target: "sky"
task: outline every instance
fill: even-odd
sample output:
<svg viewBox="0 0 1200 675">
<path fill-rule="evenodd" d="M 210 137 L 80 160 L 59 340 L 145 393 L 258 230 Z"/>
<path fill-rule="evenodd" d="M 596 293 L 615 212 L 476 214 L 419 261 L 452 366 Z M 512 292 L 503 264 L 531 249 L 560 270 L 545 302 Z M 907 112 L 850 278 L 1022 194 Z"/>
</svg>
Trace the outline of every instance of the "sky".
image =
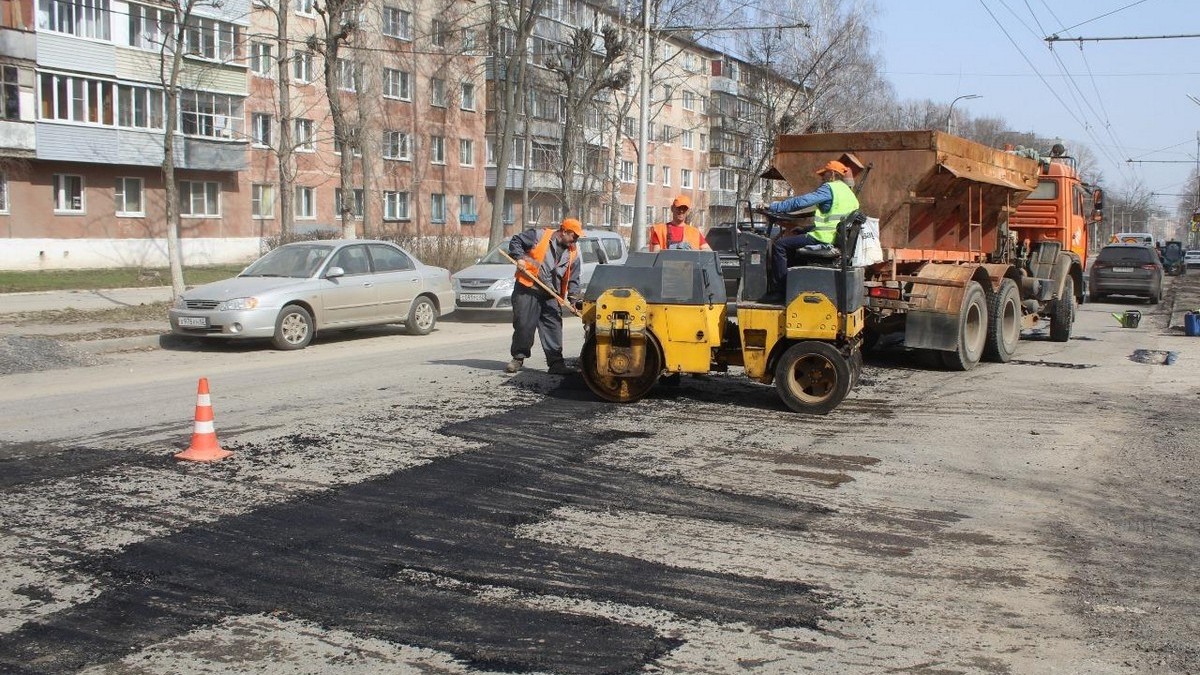
<svg viewBox="0 0 1200 675">
<path fill-rule="evenodd" d="M 1053 35 L 1074 38 L 1126 37 L 1200 34 L 1200 4 L 1195 0 L 876 0 L 880 13 L 874 23 L 885 75 L 900 99 L 931 99 L 944 104 L 963 94 L 981 98 L 959 100 L 953 108 L 976 117 L 991 116 L 1006 119 L 1014 130 L 1064 139 L 1068 148 L 1086 144 L 1097 157 L 1106 190 L 1123 190 L 1139 179 L 1153 193 L 1183 193 L 1197 156 L 1197 133 L 1200 129 L 1200 106 L 1187 96 L 1200 97 L 1200 38 L 1158 39 L 1053 43 L 1053 51 L 1044 38 Z M 1173 215 L 1180 197 L 1159 196 L 1154 201 Z"/>
</svg>

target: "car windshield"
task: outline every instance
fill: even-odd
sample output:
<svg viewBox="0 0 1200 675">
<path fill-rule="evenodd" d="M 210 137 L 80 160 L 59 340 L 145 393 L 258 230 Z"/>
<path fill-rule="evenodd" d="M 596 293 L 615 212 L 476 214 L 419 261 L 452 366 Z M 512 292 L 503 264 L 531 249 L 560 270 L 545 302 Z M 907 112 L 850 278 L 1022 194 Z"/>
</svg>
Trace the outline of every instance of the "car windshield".
<svg viewBox="0 0 1200 675">
<path fill-rule="evenodd" d="M 507 253 L 507 245 L 505 245 L 494 249 L 478 261 L 478 264 L 491 265 L 496 265 L 503 264 L 512 265 L 511 261 L 505 258 L 501 251 Z"/>
<path fill-rule="evenodd" d="M 247 277 L 282 277 L 305 278 L 311 277 L 332 252 L 333 246 L 324 244 L 282 246 L 274 249 L 248 267 L 238 276 Z"/>
<path fill-rule="evenodd" d="M 1108 263 L 1128 263 L 1141 264 L 1153 262 L 1153 252 L 1148 248 L 1140 246 L 1121 246 L 1117 247 L 1107 247 L 1103 248 L 1098 256 L 1097 261 Z"/>
</svg>

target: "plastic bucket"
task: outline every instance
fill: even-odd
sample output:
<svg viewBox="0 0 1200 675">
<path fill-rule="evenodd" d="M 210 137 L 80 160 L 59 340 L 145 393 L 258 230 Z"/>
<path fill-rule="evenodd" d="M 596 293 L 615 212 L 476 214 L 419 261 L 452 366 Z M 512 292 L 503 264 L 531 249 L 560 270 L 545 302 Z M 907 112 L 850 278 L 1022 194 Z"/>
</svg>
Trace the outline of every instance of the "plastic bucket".
<svg viewBox="0 0 1200 675">
<path fill-rule="evenodd" d="M 1185 334 L 1188 336 L 1195 337 L 1200 336 L 1200 313 L 1192 312 L 1187 312 L 1184 317 L 1184 322 Z"/>
</svg>

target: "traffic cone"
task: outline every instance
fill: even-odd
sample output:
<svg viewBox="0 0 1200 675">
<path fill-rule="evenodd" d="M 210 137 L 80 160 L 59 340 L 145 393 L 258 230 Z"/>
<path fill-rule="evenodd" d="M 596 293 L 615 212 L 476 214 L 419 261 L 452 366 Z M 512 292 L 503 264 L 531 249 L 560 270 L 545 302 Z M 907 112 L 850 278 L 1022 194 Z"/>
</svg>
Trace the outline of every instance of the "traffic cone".
<svg viewBox="0 0 1200 675">
<path fill-rule="evenodd" d="M 193 433 L 190 448 L 173 456 L 177 459 L 182 460 L 208 462 L 218 461 L 234 453 L 224 450 L 219 446 L 214 426 L 212 409 L 207 378 L 200 378 L 198 389 Z"/>
</svg>

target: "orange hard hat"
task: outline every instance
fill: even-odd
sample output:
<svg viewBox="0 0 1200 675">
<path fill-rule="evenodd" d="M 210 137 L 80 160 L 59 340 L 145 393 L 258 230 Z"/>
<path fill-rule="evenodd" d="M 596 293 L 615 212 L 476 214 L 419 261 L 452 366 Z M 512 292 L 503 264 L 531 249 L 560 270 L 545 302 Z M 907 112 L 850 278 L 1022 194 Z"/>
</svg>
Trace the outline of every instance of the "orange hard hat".
<svg viewBox="0 0 1200 675">
<path fill-rule="evenodd" d="M 815 173 L 818 177 L 829 171 L 832 171 L 844 177 L 849 174 L 849 168 L 839 161 L 833 160 L 828 162 L 820 169 Z"/>
<path fill-rule="evenodd" d="M 672 203 L 672 208 L 679 207 L 684 207 L 689 209 L 692 207 L 690 198 L 686 195 L 681 194 L 676 196 Z"/>
<path fill-rule="evenodd" d="M 585 235 L 581 224 L 579 220 L 571 218 L 565 218 L 561 224 L 560 229 L 567 232 L 574 232 L 579 238 Z"/>
</svg>

